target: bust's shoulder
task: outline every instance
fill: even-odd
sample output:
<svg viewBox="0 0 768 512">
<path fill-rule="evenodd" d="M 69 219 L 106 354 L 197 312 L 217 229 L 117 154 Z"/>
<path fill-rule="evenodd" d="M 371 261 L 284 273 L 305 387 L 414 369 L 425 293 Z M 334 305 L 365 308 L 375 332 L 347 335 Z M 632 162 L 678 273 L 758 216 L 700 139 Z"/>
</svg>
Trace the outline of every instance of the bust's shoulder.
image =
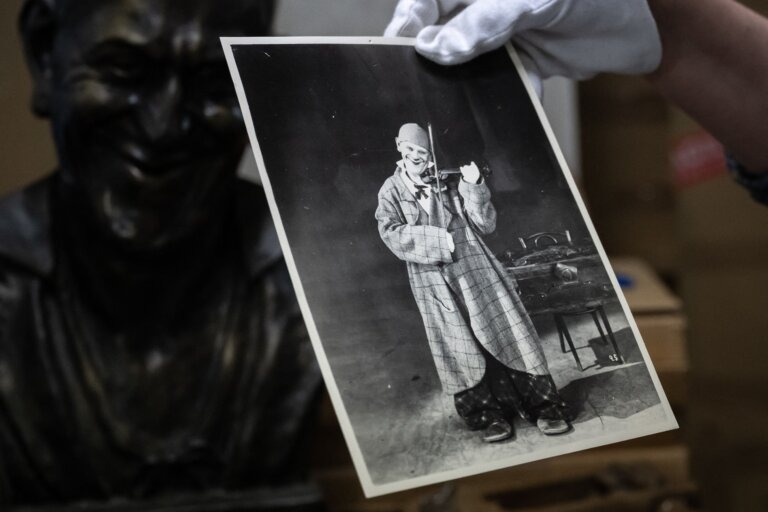
<svg viewBox="0 0 768 512">
<path fill-rule="evenodd" d="M 18 359 L 20 347 L 15 343 L 8 342 L 25 336 L 30 331 L 25 320 L 34 316 L 29 307 L 30 295 L 50 271 L 52 263 L 49 228 L 50 223 L 49 200 L 50 179 L 46 179 L 0 198 L 0 361 L 8 371 L 12 362 Z"/>
<path fill-rule="evenodd" d="M 53 178 L 49 177 L 0 198 L 0 272 L 6 273 L 15 269 L 20 269 L 40 275 L 49 273 L 53 265 L 50 229 L 50 192 Z"/>
</svg>

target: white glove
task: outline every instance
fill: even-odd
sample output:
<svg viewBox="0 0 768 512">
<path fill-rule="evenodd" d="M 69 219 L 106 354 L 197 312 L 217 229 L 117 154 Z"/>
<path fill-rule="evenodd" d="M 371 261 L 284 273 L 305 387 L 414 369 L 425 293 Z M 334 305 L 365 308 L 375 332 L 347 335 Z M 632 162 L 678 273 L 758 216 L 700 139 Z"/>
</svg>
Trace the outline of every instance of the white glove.
<svg viewBox="0 0 768 512">
<path fill-rule="evenodd" d="M 480 171 L 478 167 L 473 160 L 469 165 L 461 166 L 460 170 L 462 177 L 467 183 L 474 184 L 478 184 L 480 180 Z"/>
<path fill-rule="evenodd" d="M 583 80 L 601 72 L 636 74 L 652 72 L 661 60 L 661 44 L 657 29 L 646 0 L 400 0 L 384 36 L 416 36 L 416 50 L 424 56 L 441 64 L 458 64 L 468 61 L 482 53 L 495 49 L 512 39 L 534 66 L 533 71 L 543 78 L 557 75 Z"/>
</svg>

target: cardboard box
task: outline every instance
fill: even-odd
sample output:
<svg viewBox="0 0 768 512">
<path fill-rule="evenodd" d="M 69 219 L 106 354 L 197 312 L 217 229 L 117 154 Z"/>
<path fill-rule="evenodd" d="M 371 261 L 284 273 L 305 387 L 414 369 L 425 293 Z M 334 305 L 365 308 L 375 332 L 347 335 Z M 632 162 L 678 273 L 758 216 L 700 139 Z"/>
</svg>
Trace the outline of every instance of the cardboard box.
<svg viewBox="0 0 768 512">
<path fill-rule="evenodd" d="M 680 253 L 675 223 L 675 188 L 671 176 L 667 154 L 669 107 L 665 100 L 641 77 L 603 75 L 580 85 L 581 102 L 583 165 L 583 187 L 590 212 L 600 238 L 609 254 L 630 254 L 648 261 L 652 267 L 666 275 L 674 276 L 679 266 Z"/>
<path fill-rule="evenodd" d="M 765 434 L 768 426 L 765 391 L 768 387 L 768 248 L 768 208 L 756 202 L 724 172 L 680 188 L 678 226 L 685 265 L 681 269 L 681 292 L 689 321 L 690 372 L 689 431 L 693 470 L 701 485 L 704 503 L 709 510 L 768 510 L 768 464 L 768 439 Z M 701 129 L 682 113 L 676 112 L 671 120 L 673 141 L 691 134 L 701 133 Z"/>
<path fill-rule="evenodd" d="M 763 15 L 764 16 L 768 16 L 768 0 L 739 0 L 739 2 L 745 5 L 751 9 Z"/>
<path fill-rule="evenodd" d="M 355 473 L 351 468 L 328 471 L 319 475 L 319 479 L 327 494 L 329 509 L 334 512 L 507 512 L 580 512 L 649 510 L 649 504 L 667 495 L 691 493 L 696 489 L 689 476 L 687 450 L 681 445 L 641 449 L 591 450 L 567 455 L 441 484 L 366 500 L 360 491 Z"/>
<path fill-rule="evenodd" d="M 611 258 L 611 263 L 616 273 L 629 279 L 631 284 L 623 290 L 625 296 L 636 321 L 654 365 L 659 373 L 685 372 L 688 367 L 685 338 L 686 323 L 682 311 L 682 303 L 660 279 L 648 264 L 637 258 Z"/>
<path fill-rule="evenodd" d="M 611 263 L 617 273 L 631 280 L 631 285 L 623 290 L 668 399 L 678 413 L 682 412 L 686 403 L 688 392 L 688 359 L 686 343 L 686 331 L 687 325 L 683 311 L 682 301 L 670 291 L 647 263 L 635 258 L 611 258 Z"/>
</svg>

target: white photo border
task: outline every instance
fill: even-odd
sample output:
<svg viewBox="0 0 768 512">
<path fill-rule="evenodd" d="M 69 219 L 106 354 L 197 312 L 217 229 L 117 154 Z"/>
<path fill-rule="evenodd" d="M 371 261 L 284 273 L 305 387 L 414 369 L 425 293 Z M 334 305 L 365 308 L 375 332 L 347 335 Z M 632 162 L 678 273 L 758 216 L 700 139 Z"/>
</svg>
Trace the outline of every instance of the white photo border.
<svg viewBox="0 0 768 512">
<path fill-rule="evenodd" d="M 511 456 L 500 460 L 384 484 L 375 484 L 372 480 L 336 383 L 300 279 L 277 204 L 255 130 L 245 90 L 234 57 L 232 46 L 333 44 L 340 45 L 383 45 L 414 46 L 415 40 L 411 38 L 359 37 L 221 37 L 221 41 L 240 105 L 253 152 L 290 275 L 322 374 L 365 495 L 369 498 L 466 477 L 552 457 L 571 453 L 676 429 L 678 425 L 658 377 L 638 328 L 576 185 L 544 110 L 543 106 L 513 45 L 507 42 L 506 49 L 528 93 L 564 176 L 616 293 L 663 407 L 666 420 L 643 428 L 637 428 L 614 434 L 603 435 L 596 439 L 577 441 L 567 445 L 540 449 L 530 453 Z"/>
</svg>

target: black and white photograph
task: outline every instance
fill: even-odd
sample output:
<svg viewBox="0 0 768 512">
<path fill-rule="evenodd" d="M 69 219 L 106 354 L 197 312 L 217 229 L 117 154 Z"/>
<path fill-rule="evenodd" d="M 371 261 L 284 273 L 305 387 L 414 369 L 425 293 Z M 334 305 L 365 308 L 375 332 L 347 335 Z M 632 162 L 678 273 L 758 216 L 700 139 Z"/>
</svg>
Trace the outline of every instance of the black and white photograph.
<svg viewBox="0 0 768 512">
<path fill-rule="evenodd" d="M 327 387 L 364 490 L 369 497 L 493 470 L 673 429 L 678 427 L 645 347 L 532 86 L 511 45 L 461 65 L 442 67 L 420 57 L 405 38 L 222 38 L 263 186 L 295 289 Z"/>
</svg>

